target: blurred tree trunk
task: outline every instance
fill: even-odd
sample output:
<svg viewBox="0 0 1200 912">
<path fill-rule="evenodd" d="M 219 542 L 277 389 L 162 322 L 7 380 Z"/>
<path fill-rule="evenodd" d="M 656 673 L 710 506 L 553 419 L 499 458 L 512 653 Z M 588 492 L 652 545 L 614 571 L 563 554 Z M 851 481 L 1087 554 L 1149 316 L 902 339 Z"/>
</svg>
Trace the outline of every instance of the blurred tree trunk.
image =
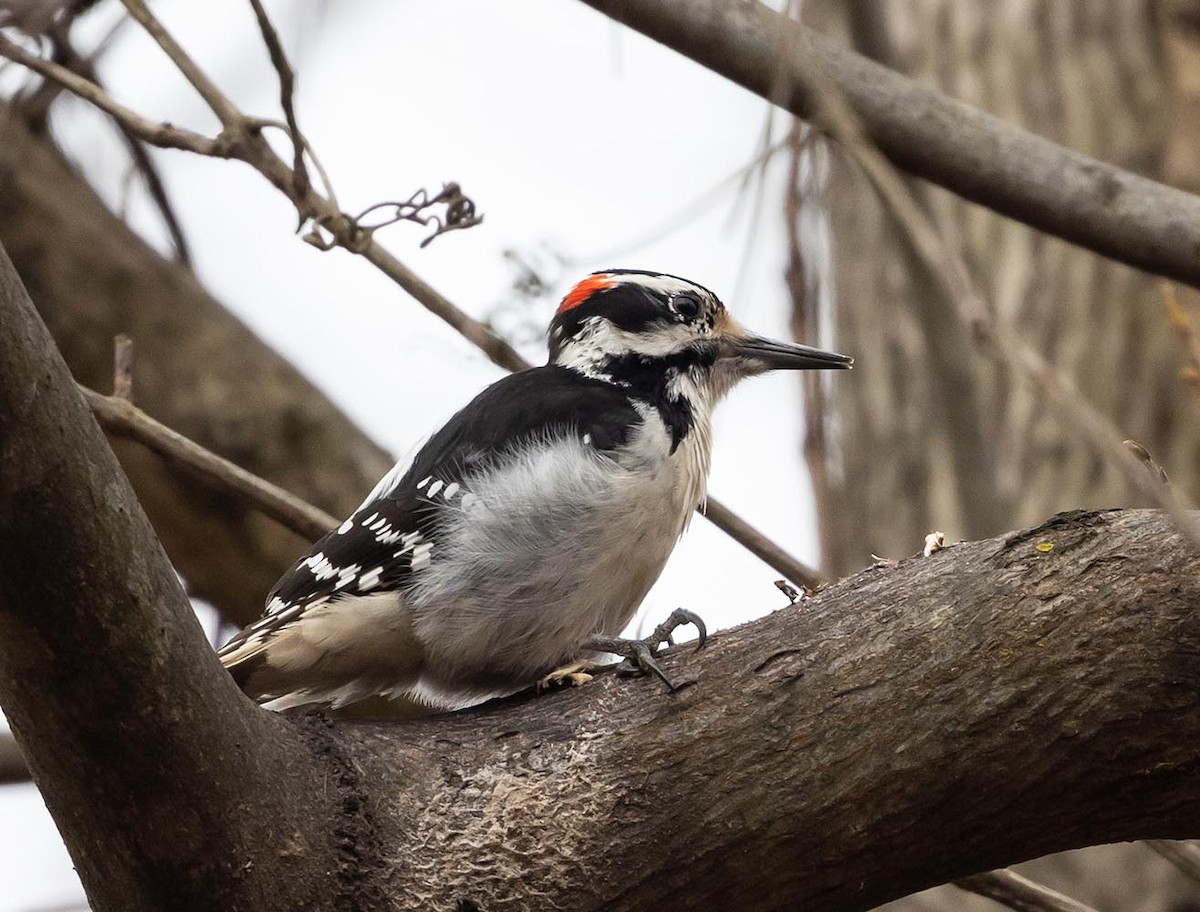
<svg viewBox="0 0 1200 912">
<path fill-rule="evenodd" d="M 237 463 L 335 514 L 347 513 L 390 466 L 392 460 L 313 385 L 206 292 L 187 267 L 163 258 L 129 229 L 69 165 L 46 134 L 28 127 L 19 108 L 0 104 L 0 238 L 77 380 L 106 393 L 112 388 L 113 335 L 126 332 L 134 341 L 134 401 L 152 416 Z M 303 549 L 305 541 L 240 501 L 211 491 L 134 442 L 110 441 L 177 570 L 186 580 L 189 593 L 213 603 L 228 620 L 244 625 L 259 616 L 268 589 Z"/>
<path fill-rule="evenodd" d="M 838 346 L 857 357 L 855 383 L 837 384 L 832 402 L 813 411 L 838 417 L 811 429 L 821 443 L 817 459 L 825 565 L 838 576 L 862 565 L 872 553 L 894 557 L 918 551 L 926 532 L 941 528 L 950 540 L 994 534 L 1063 509 L 1129 502 L 1123 484 L 1087 448 L 1068 438 L 1035 397 L 979 358 L 957 326 L 931 318 L 934 289 L 910 258 L 865 181 L 834 148 L 822 147 L 829 166 L 825 189 L 832 253 L 825 284 L 836 300 L 832 318 Z M 1200 187 L 1200 170 L 1195 157 L 1200 85 L 1197 74 L 1195 3 L 1013 0 L 962 4 L 949 0 L 810 0 L 806 18 L 881 62 L 1079 151 L 1189 189 Z M 1143 443 L 1181 489 L 1194 496 L 1200 488 L 1200 397 L 1179 381 L 1180 357 L 1166 317 L 1159 281 L 1023 227 L 929 185 L 914 185 L 948 242 L 957 246 L 998 316 L 1072 378 L 1125 435 Z M 945 381 L 947 357 L 974 360 L 975 389 Z M 993 461 L 963 459 L 960 441 L 983 436 Z M 812 333 L 814 318 L 806 313 L 797 323 Z"/>
<path fill-rule="evenodd" d="M 837 576 L 862 566 L 872 553 L 895 557 L 919 551 L 925 533 L 940 528 L 949 540 L 993 534 L 1069 508 L 1127 503 L 1130 498 L 1119 478 L 1105 471 L 1090 451 L 1066 435 L 1035 397 L 972 352 L 968 341 L 930 338 L 958 327 L 930 325 L 932 285 L 926 281 L 865 181 L 835 148 L 823 143 L 818 151 L 832 258 L 824 267 L 803 254 L 805 230 L 796 229 L 805 279 L 792 278 L 799 335 L 835 334 L 837 347 L 857 357 L 854 383 L 806 387 L 809 410 L 806 452 L 817 491 L 825 566 Z M 1186 189 L 1200 190 L 1200 2 L 1128 2 L 1025 0 L 971 3 L 941 0 L 809 0 L 805 18 L 881 62 L 1069 147 Z M 1200 395 L 1179 380 L 1181 357 L 1168 323 L 1160 281 L 1008 221 L 932 186 L 913 182 L 947 241 L 956 246 L 999 317 L 1050 358 L 1126 435 L 1144 444 L 1179 488 L 1194 498 L 1200 491 Z M 1175 870 L 1141 846 L 1088 850 L 1033 863 L 1029 875 L 1097 907 L 1148 912 L 1173 908 L 1197 892 Z M 946 887 L 887 906 L 896 911 L 995 909 L 987 900 Z M 972 358 L 979 383 L 973 391 L 941 383 L 935 351 Z M 981 433 L 991 445 L 995 465 L 967 464 L 957 457 L 956 439 Z M 977 397 L 972 426 L 962 425 L 963 410 L 950 407 L 965 394 Z M 967 501 L 963 493 L 991 485 L 989 504 Z M 1178 289 L 1184 307 L 1196 307 L 1196 291 Z M 979 473 L 974 485 L 962 483 L 961 472 Z"/>
</svg>

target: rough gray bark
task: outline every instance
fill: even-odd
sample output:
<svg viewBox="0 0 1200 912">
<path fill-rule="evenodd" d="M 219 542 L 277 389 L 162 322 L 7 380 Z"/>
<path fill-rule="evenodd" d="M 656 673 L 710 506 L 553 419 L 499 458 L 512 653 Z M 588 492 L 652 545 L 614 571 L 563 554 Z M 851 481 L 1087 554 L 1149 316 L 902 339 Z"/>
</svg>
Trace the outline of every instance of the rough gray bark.
<svg viewBox="0 0 1200 912">
<path fill-rule="evenodd" d="M 841 347 L 858 355 L 857 384 L 830 390 L 822 459 L 823 557 L 835 573 L 856 568 L 869 553 L 907 554 L 930 528 L 972 537 L 1031 522 L 1060 508 L 1131 503 L 1123 479 L 1105 470 L 1030 391 L 974 356 L 970 343 L 953 346 L 948 355 L 966 363 L 975 376 L 976 408 L 955 414 L 937 405 L 960 400 L 960 387 L 942 382 L 938 368 L 948 359 L 942 320 L 930 305 L 939 298 L 857 168 L 829 147 L 830 176 L 824 198 L 811 201 L 830 215 L 834 333 Z M 1188 189 L 1199 187 L 1193 158 L 1191 175 L 1169 162 L 1186 160 L 1172 150 L 1196 120 L 1195 97 L 1185 110 L 1177 73 L 1188 47 L 1163 50 L 1188 33 L 1155 2 L 1071 3 L 1025 0 L 966 5 L 949 0 L 815 0 L 804 5 L 808 22 L 907 76 L 1088 155 Z M 1200 397 L 1177 379 L 1181 361 L 1164 312 L 1160 281 L 1009 221 L 931 185 L 913 181 L 914 190 L 951 246 L 961 255 L 1001 320 L 1073 379 L 1086 398 L 1164 463 L 1177 489 L 1195 495 L 1200 473 Z M 1031 875 L 1099 908 L 1162 910 L 1189 887 L 1139 846 L 1097 852 L 1094 859 L 1046 860 Z M 895 912 L 934 908 L 964 912 L 995 907 L 950 889 L 895 905 Z M 984 431 L 995 465 L 946 458 L 956 439 Z M 994 488 L 1005 513 L 988 518 L 960 493 L 969 477 Z"/>
<path fill-rule="evenodd" d="M 299 730 L 250 706 L 217 663 L 169 562 L 5 253 L 0 247 L 0 493 L 0 701 L 96 909 L 206 909 L 329 907 L 339 886 L 326 872 L 338 869 L 336 815 L 340 796 L 318 786 L 331 767 L 303 741 Z"/>
<path fill-rule="evenodd" d="M 918 888 L 1026 857 L 1095 841 L 1188 835 L 1200 807 L 1200 560 L 1161 515 L 1146 512 L 1065 514 L 1033 530 L 867 571 L 799 605 L 715 638 L 703 654 L 669 657 L 673 673 L 696 682 L 671 695 L 652 682 L 603 677 L 587 688 L 408 725 L 291 723 L 250 706 L 219 668 L 98 429 L 5 261 L 0 264 L 0 639 L 0 697 L 97 909 L 131 909 L 454 908 L 465 899 L 486 910 L 706 908 L 858 910 Z"/>
<path fill-rule="evenodd" d="M 506 703 L 416 724 L 290 722 L 260 711 L 239 696 L 207 647 L 165 559 L 43 329 L 0 260 L 0 619 L 0 697 L 97 909 L 443 908 L 616 910 L 729 908 L 857 910 L 924 886 L 1033 855 L 1096 841 L 1187 835 L 1200 809 L 1200 560 L 1158 513 L 1067 513 L 1033 530 L 867 571 L 787 610 L 713 638 L 703 653 L 669 657 L 672 673 L 695 682 L 670 695 L 653 681 L 602 677 L 584 689 Z"/>
<path fill-rule="evenodd" d="M 112 338 L 123 331 L 134 339 L 134 393 L 137 404 L 157 419 L 253 472 L 339 516 L 347 512 L 390 466 L 392 460 L 292 366 L 262 342 L 206 292 L 187 269 L 158 255 L 107 209 L 92 189 L 67 165 L 47 137 L 30 133 L 14 108 L 0 106 L 0 237 L 78 381 L 106 393 L 112 386 Z M 260 615 L 266 591 L 304 548 L 305 542 L 236 499 L 219 496 L 132 442 L 113 443 L 162 542 L 193 594 L 215 604 L 231 621 L 248 623 Z"/>
<path fill-rule="evenodd" d="M 1200 688 L 1200 558 L 1187 550 L 1164 518 L 1148 512 L 1066 513 L 1035 529 L 864 572 L 797 606 L 717 637 L 704 653 L 674 658 L 672 673 L 695 676 L 698 683 L 668 697 L 649 683 L 605 679 L 583 691 L 407 727 L 403 739 L 387 726 L 348 725 L 340 733 L 368 780 L 406 783 L 378 796 L 374 814 L 383 827 L 389 891 L 436 909 L 461 896 L 491 912 L 528 907 L 590 909 L 857 909 L 968 873 L 1081 844 L 1191 831 L 1200 807 Z"/>
</svg>

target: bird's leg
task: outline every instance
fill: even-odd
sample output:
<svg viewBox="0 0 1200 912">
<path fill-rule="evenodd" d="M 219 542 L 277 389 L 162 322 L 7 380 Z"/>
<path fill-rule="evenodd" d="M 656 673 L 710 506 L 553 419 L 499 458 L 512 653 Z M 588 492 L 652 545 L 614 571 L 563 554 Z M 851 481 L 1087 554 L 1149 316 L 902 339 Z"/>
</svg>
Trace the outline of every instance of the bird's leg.
<svg viewBox="0 0 1200 912">
<path fill-rule="evenodd" d="M 687 609 L 677 608 L 649 636 L 638 640 L 595 635 L 584 644 L 585 649 L 622 655 L 626 659 L 618 669 L 618 673 L 652 673 L 665 683 L 671 691 L 676 689 L 676 685 L 669 679 L 656 658 L 657 651 L 663 644 L 674 645 L 672 634 L 676 628 L 689 623 L 696 627 L 698 634 L 697 649 L 703 647 L 707 638 L 706 626 L 700 617 Z"/>
<path fill-rule="evenodd" d="M 574 686 L 581 686 L 592 680 L 592 675 L 587 672 L 595 667 L 595 663 L 587 660 L 579 660 L 554 669 L 537 682 L 536 688 L 538 692 L 551 688 L 565 685 Z"/>
</svg>

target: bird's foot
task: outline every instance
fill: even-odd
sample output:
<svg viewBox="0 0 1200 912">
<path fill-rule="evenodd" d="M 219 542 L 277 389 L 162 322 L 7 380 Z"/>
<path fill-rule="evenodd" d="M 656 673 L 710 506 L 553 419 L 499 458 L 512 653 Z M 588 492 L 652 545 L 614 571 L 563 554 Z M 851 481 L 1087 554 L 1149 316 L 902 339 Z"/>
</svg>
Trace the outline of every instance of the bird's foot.
<svg viewBox="0 0 1200 912">
<path fill-rule="evenodd" d="M 592 680 L 592 675 L 587 672 L 596 666 L 592 662 L 585 660 L 580 660 L 555 669 L 538 681 L 536 688 L 539 693 L 548 689 L 564 686 L 581 686 Z"/>
<path fill-rule="evenodd" d="M 672 691 L 678 688 L 666 674 L 657 660 L 658 649 L 663 645 L 674 645 L 672 634 L 678 627 L 689 623 L 696 627 L 698 634 L 697 649 L 703 647 L 707 638 L 706 626 L 700 617 L 687 609 L 677 608 L 647 637 L 637 640 L 595 635 L 584 644 L 586 649 L 623 656 L 625 660 L 618 668 L 618 674 L 653 674 L 666 684 Z"/>
</svg>

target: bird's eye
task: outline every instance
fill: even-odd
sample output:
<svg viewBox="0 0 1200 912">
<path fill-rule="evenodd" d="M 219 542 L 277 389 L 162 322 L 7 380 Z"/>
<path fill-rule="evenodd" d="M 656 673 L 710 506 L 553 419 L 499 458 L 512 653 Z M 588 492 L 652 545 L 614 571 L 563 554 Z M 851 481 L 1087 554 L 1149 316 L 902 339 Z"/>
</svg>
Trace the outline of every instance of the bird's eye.
<svg viewBox="0 0 1200 912">
<path fill-rule="evenodd" d="M 670 305 L 672 310 L 681 316 L 686 319 L 691 319 L 696 317 L 700 310 L 700 303 L 694 296 L 683 294 L 674 296 L 671 300 Z"/>
</svg>

